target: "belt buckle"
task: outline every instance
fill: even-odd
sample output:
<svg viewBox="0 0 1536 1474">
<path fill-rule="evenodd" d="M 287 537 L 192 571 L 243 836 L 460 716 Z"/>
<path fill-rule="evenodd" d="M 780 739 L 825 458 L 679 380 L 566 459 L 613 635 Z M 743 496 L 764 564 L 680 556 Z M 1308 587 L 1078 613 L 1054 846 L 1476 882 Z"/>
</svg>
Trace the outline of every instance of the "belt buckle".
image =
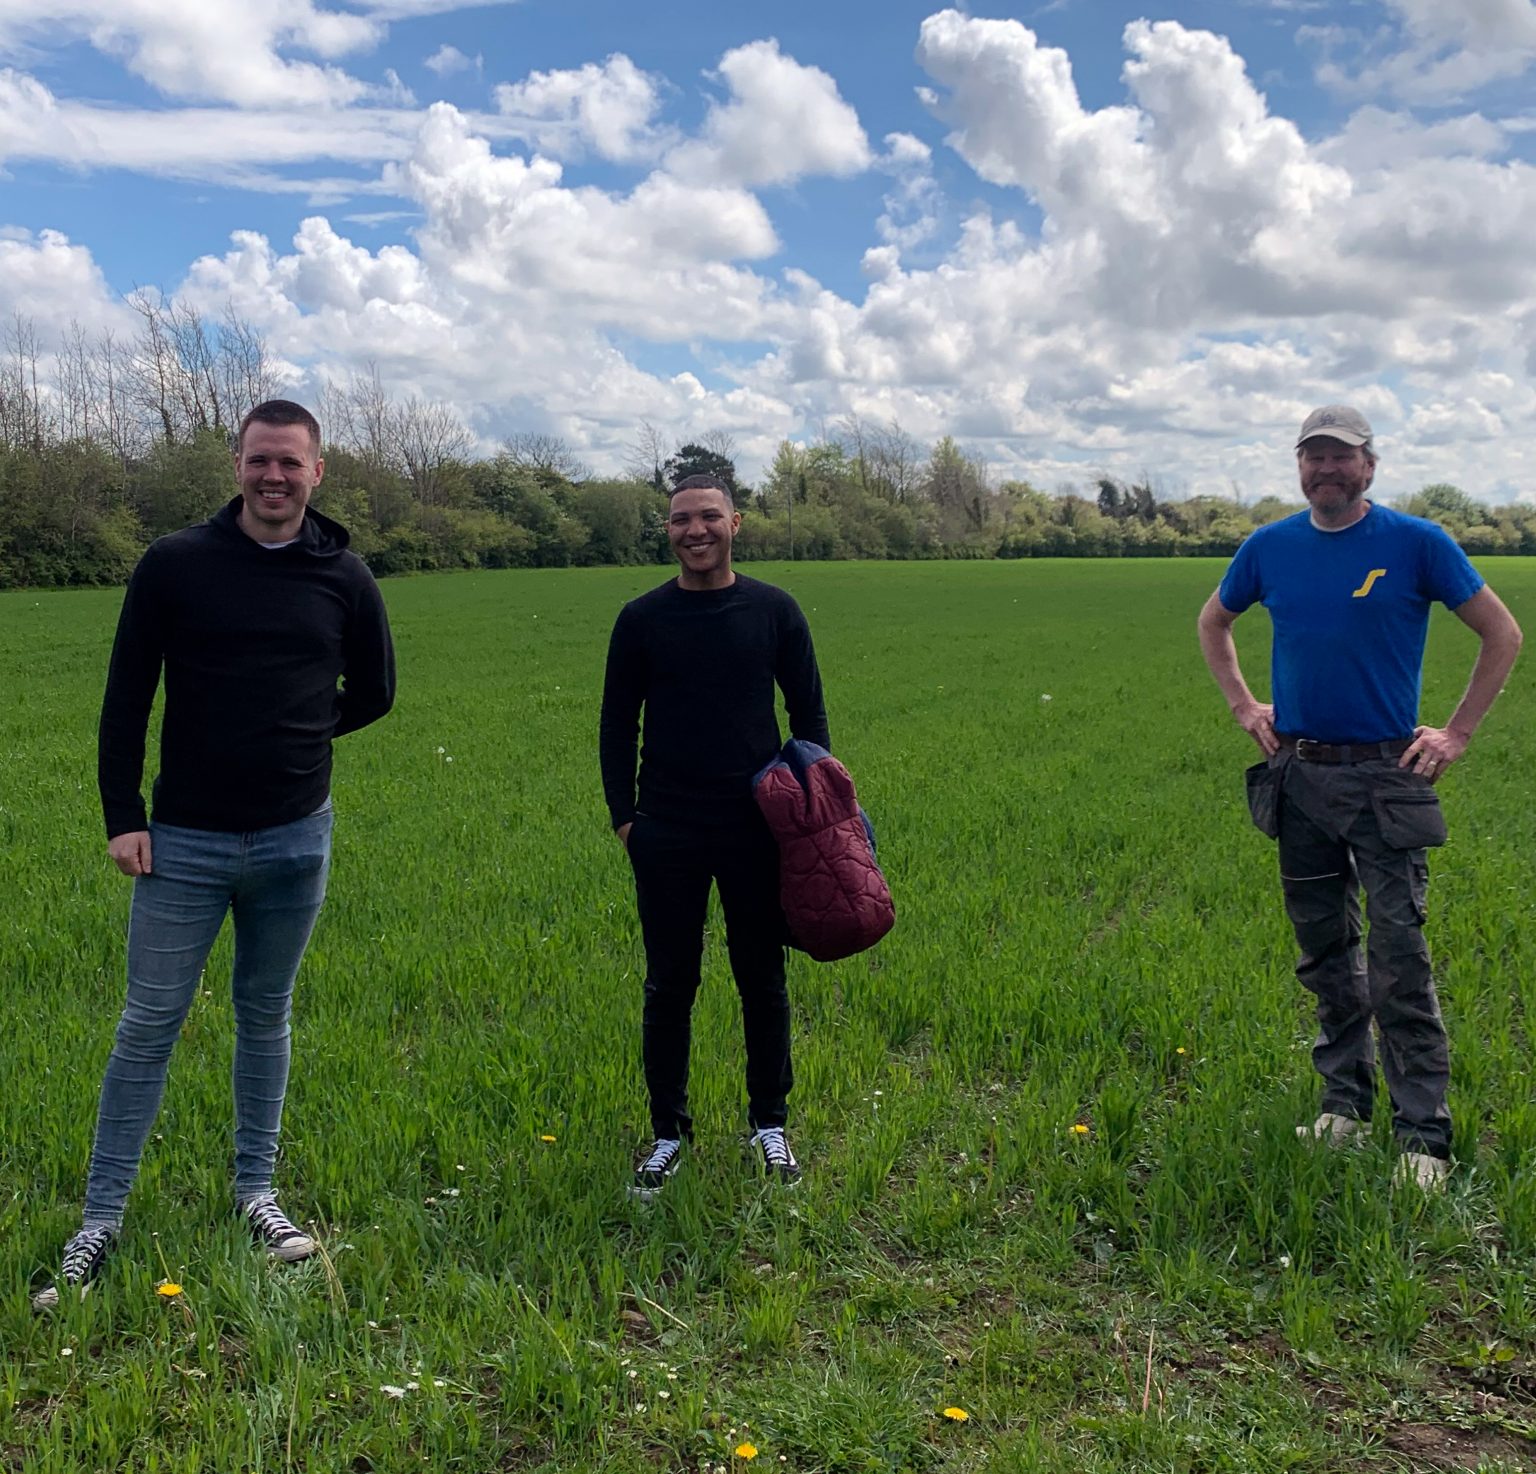
<svg viewBox="0 0 1536 1474">
<path fill-rule="evenodd" d="M 1326 744 L 1308 738 L 1298 738 L 1295 745 L 1296 758 L 1302 761 L 1313 761 L 1318 760 L 1312 754 L 1315 750 L 1324 748 Z"/>
</svg>

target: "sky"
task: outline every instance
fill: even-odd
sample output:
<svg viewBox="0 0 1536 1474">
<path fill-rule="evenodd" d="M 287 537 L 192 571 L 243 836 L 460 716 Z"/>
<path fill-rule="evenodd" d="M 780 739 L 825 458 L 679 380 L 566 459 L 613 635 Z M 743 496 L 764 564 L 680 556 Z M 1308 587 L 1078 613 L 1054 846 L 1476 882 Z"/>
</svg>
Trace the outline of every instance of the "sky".
<svg viewBox="0 0 1536 1474">
<path fill-rule="evenodd" d="M 1443 480 L 1495 502 L 1536 497 L 1536 0 L 1070 0 L 948 8 L 905 0 L 779 0 L 772 6 L 653 0 L 0 0 L 0 314 L 29 318 L 46 347 L 71 328 L 134 330 L 124 294 L 150 286 L 217 317 L 229 306 L 263 332 L 293 398 L 375 368 L 392 393 L 453 402 L 486 450 L 520 430 L 565 437 L 597 472 L 618 470 L 645 420 L 672 441 L 728 431 L 747 476 L 759 475 L 779 442 L 832 434 L 849 416 L 898 424 L 925 443 L 947 433 L 1005 477 L 1047 489 L 1148 475 L 1165 496 L 1295 494 L 1295 430 L 1312 406 L 1352 402 L 1373 422 L 1388 496 Z"/>
</svg>

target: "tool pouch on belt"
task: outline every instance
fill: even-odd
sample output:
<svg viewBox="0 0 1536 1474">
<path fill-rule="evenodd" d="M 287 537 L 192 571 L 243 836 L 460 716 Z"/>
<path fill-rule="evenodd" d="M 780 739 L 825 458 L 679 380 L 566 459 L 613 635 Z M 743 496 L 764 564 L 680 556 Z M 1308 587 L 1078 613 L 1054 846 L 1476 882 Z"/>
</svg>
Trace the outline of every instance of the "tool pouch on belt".
<svg viewBox="0 0 1536 1474">
<path fill-rule="evenodd" d="M 1265 760 L 1246 769 L 1245 782 L 1249 809 L 1254 825 L 1270 839 L 1278 838 L 1278 804 L 1281 774 Z"/>
<path fill-rule="evenodd" d="M 1447 827 L 1437 794 L 1427 781 L 1404 773 L 1402 781 L 1372 791 L 1372 800 L 1383 841 L 1392 849 L 1413 850 L 1443 845 L 1447 837 Z"/>
</svg>

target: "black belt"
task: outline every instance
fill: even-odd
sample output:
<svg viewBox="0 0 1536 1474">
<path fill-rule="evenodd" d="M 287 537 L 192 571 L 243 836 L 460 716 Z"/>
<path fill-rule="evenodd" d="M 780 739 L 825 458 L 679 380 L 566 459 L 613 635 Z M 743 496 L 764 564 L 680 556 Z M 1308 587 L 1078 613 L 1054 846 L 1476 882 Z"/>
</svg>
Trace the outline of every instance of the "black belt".
<svg viewBox="0 0 1536 1474">
<path fill-rule="evenodd" d="M 1389 759 L 1401 756 L 1412 744 L 1413 738 L 1402 738 L 1373 743 L 1351 744 L 1328 744 L 1303 737 L 1275 734 L 1281 746 L 1293 750 L 1299 761 L 1333 764 L 1349 764 L 1372 760 Z"/>
</svg>

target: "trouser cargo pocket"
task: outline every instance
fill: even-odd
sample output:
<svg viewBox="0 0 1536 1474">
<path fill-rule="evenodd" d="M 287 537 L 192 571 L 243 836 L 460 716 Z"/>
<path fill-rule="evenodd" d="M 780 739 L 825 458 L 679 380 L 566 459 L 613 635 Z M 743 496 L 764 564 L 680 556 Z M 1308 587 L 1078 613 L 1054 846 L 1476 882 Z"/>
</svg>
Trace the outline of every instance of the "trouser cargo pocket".
<svg viewBox="0 0 1536 1474">
<path fill-rule="evenodd" d="M 1266 760 L 1249 767 L 1245 773 L 1245 784 L 1250 815 L 1255 826 L 1270 839 L 1276 839 L 1279 833 L 1278 816 L 1278 803 L 1281 773 Z"/>
<path fill-rule="evenodd" d="M 1426 783 L 1421 786 L 1395 788 L 1373 792 L 1372 800 L 1384 844 L 1393 849 L 1413 850 L 1439 846 L 1446 842 L 1447 827 L 1437 794 Z"/>
</svg>

